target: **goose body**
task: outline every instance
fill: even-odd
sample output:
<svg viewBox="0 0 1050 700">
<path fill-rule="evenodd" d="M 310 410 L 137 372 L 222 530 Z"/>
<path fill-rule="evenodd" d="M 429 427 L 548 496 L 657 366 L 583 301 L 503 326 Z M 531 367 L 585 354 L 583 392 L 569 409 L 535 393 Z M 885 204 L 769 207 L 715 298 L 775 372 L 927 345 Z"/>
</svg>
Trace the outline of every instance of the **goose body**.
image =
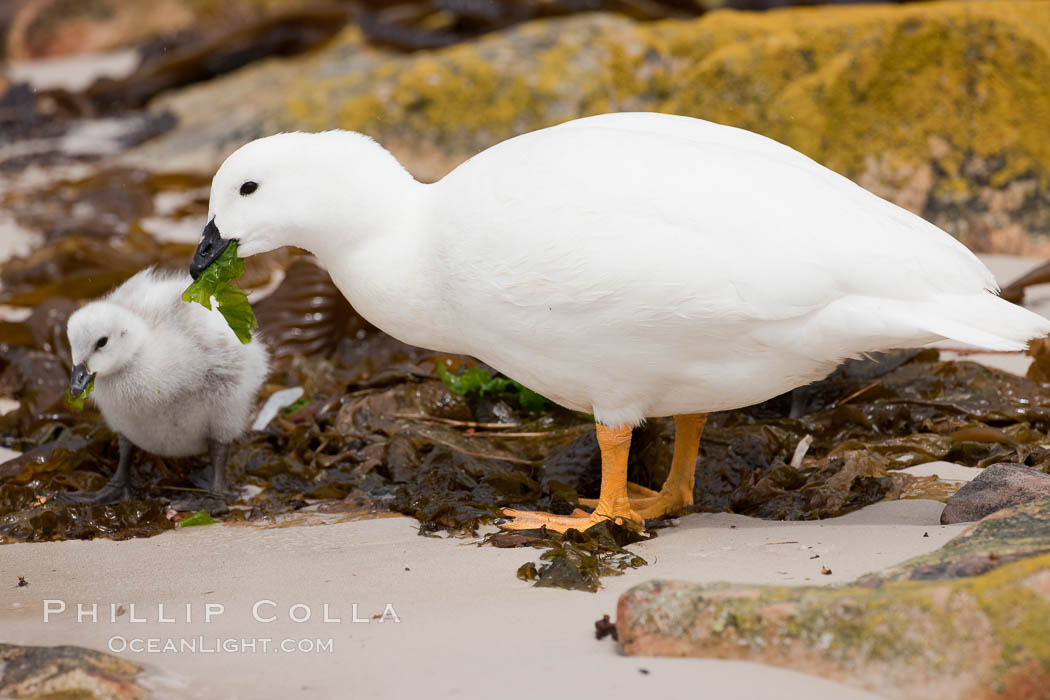
<svg viewBox="0 0 1050 700">
<path fill-rule="evenodd" d="M 433 185 L 418 184 L 380 145 L 354 132 L 277 135 L 244 145 L 223 164 L 213 182 L 210 219 L 223 238 L 236 239 L 245 256 L 290 243 L 314 251 L 353 306 L 372 323 L 407 343 L 473 356 L 564 406 L 592 413 L 603 426 L 635 426 L 647 417 L 692 415 L 750 405 L 822 377 L 843 359 L 860 353 L 951 338 L 992 349 L 1015 350 L 1050 331 L 1048 320 L 998 298 L 992 274 L 967 248 L 935 226 L 871 193 L 786 146 L 745 130 L 673 115 L 625 113 L 586 118 L 516 137 L 480 153 Z M 258 186 L 247 196 L 237 190 L 249 180 Z"/>
<path fill-rule="evenodd" d="M 878 197 L 785 146 L 749 132 L 682 117 L 626 114 L 590 118 L 513 139 L 480 154 L 429 189 L 422 223 L 432 232 L 433 269 L 439 272 L 451 350 L 472 355 L 556 401 L 613 425 L 680 413 L 730 409 L 753 404 L 826 375 L 841 360 L 866 351 L 921 344 L 946 336 L 996 349 L 1021 349 L 1030 337 L 1050 331 L 1046 320 L 996 298 L 993 275 L 970 251 L 932 224 Z M 352 265 L 333 263 L 334 274 L 348 284 L 358 274 Z M 368 310 L 382 328 L 383 310 Z"/>
</svg>

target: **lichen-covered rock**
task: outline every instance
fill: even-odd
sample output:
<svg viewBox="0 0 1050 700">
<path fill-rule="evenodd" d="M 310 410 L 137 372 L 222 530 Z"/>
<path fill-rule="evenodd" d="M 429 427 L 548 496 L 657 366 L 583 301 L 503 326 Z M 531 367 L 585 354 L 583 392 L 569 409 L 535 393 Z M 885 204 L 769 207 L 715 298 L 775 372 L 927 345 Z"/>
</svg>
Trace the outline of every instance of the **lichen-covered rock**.
<svg viewBox="0 0 1050 700">
<path fill-rule="evenodd" d="M 996 513 L 934 552 L 843 588 L 710 586 L 679 582 L 652 581 L 633 588 L 620 598 L 616 631 L 626 653 L 636 655 L 695 656 L 749 660 L 817 674 L 895 698 L 1046 698 L 1050 682 L 1050 556 L 1049 499 Z"/>
<path fill-rule="evenodd" d="M 916 557 L 884 571 L 862 577 L 857 581 L 858 585 L 877 587 L 891 581 L 922 581 L 976 576 L 1012 562 L 1050 552 L 1050 498 L 1001 510 L 981 520 L 952 539 L 938 550 Z"/>
<path fill-rule="evenodd" d="M 685 114 L 743 127 L 778 139 L 949 230 L 978 250 L 1023 253 L 1050 252 L 1050 141 L 1044 134 L 1050 111 L 1050 4 L 1006 1 L 793 9 L 757 14 L 717 10 L 697 19 L 640 23 L 621 17 L 597 14 L 533 22 L 449 48 L 404 55 L 366 46 L 357 29 L 349 28 L 331 46 L 308 57 L 266 63 L 161 100 L 157 106 L 174 110 L 183 122 L 178 132 L 141 151 L 142 158 L 210 169 L 240 142 L 279 130 L 342 128 L 360 130 L 379 138 L 421 179 L 435 179 L 473 153 L 508 137 L 576 117 L 608 111 L 647 110 Z"/>
<path fill-rule="evenodd" d="M 77 698 L 85 700 L 143 700 L 150 697 L 149 691 L 137 684 L 136 679 L 143 669 L 138 665 L 112 655 L 76 646 L 41 647 L 0 644 L 0 698 Z"/>
<path fill-rule="evenodd" d="M 987 467 L 974 479 L 950 497 L 941 516 L 941 524 L 948 524 L 977 521 L 990 514 L 1010 506 L 1050 497 L 1050 476 L 1020 464 L 998 463 Z"/>
<path fill-rule="evenodd" d="M 0 3 L 0 61 L 8 23 L 16 19 L 10 42 L 12 58 L 28 58 L 111 48 L 126 45 L 157 35 L 198 28 L 203 24 L 225 24 L 290 9 L 339 8 L 352 11 L 371 41 L 407 50 L 445 46 L 490 31 L 538 17 L 607 9 L 645 20 L 696 15 L 712 7 L 747 5 L 755 10 L 785 4 L 784 0 L 691 0 L 647 0 L 643 3 L 618 0 L 591 0 L 587 2 L 521 2 L 517 0 L 452 1 L 428 0 L 358 0 L 352 3 L 335 0 L 150 0 L 9 0 Z M 788 0 L 787 4 L 808 4 L 809 0 Z M 823 0 L 832 3 L 854 0 Z"/>
<path fill-rule="evenodd" d="M 629 655 L 697 656 L 754 661 L 817 674 L 893 698 L 1031 698 L 1044 698 L 1050 683 L 1050 650 L 1044 633 L 1050 624 L 1050 555 L 1014 564 L 974 579 L 908 584 L 890 584 L 880 589 L 715 589 L 687 583 L 653 581 L 631 589 L 619 602 L 617 627 L 621 644 Z"/>
</svg>

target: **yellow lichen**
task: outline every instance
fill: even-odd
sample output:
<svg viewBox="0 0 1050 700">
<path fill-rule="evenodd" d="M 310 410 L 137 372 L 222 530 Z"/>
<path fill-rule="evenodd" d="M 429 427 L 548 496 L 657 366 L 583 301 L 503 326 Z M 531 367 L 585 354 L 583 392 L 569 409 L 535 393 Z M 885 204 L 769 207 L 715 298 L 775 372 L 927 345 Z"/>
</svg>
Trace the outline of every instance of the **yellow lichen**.
<svg viewBox="0 0 1050 700">
<path fill-rule="evenodd" d="M 1041 555 L 1009 564 L 977 577 L 944 580 L 888 582 L 877 588 L 807 589 L 764 588 L 758 598 L 747 600 L 740 611 L 738 601 L 729 601 L 719 610 L 718 619 L 752 618 L 747 639 L 755 639 L 755 629 L 761 626 L 762 611 L 786 599 L 795 602 L 790 622 L 779 626 L 781 636 L 806 640 L 840 663 L 854 663 L 862 658 L 923 667 L 931 663 L 948 671 L 962 671 L 972 660 L 967 651 L 970 642 L 1001 647 L 1000 658 L 992 665 L 998 675 L 1034 663 L 1050 674 L 1050 640 L 1045 633 L 1050 627 L 1050 555 Z"/>
</svg>

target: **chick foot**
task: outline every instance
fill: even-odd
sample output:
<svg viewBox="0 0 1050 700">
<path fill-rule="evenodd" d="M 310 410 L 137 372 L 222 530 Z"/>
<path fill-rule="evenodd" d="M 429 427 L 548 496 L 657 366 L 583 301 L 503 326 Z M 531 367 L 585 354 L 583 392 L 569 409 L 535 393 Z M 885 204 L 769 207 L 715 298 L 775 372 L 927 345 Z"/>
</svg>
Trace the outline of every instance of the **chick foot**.
<svg viewBox="0 0 1050 700">
<path fill-rule="evenodd" d="M 107 484 L 97 491 L 78 491 L 61 493 L 54 496 L 52 502 L 65 505 L 106 505 L 118 503 L 131 499 L 130 487 L 126 481 L 120 482 L 112 478 Z"/>
<path fill-rule="evenodd" d="M 200 491 L 171 503 L 169 507 L 179 512 L 204 510 L 213 515 L 221 515 L 229 511 L 227 501 L 236 499 L 236 495 L 227 491 L 225 475 L 226 467 L 230 451 L 230 444 L 213 440 L 209 443 L 212 466 L 212 478 L 210 488 L 206 491 Z"/>
<path fill-rule="evenodd" d="M 78 505 L 98 505 L 118 503 L 131 498 L 130 467 L 130 462 L 133 450 L 133 444 L 122 435 L 118 435 L 119 456 L 117 469 L 109 481 L 99 491 L 78 491 L 61 493 L 54 496 L 52 501 L 59 504 Z"/>
<path fill-rule="evenodd" d="M 202 492 L 198 494 L 189 495 L 169 503 L 168 508 L 180 512 L 194 512 L 202 510 L 213 516 L 222 515 L 229 511 L 227 500 L 230 496 L 226 494 Z"/>
</svg>

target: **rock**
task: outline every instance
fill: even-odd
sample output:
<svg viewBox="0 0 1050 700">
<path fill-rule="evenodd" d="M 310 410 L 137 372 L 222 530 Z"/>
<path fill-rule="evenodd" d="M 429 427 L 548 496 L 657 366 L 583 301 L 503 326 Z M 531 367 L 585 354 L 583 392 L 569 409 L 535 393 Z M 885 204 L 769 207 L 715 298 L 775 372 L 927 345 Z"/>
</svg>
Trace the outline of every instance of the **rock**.
<svg viewBox="0 0 1050 700">
<path fill-rule="evenodd" d="M 103 0 L 89 4 L 80 3 L 75 0 L 21 0 L 14 11 L 7 34 L 6 49 L 8 59 L 19 60 L 105 50 L 130 45 L 161 33 L 174 32 L 188 28 L 194 22 L 194 14 L 187 3 L 180 0 L 160 0 L 154 3 L 134 5 L 120 0 Z"/>
<path fill-rule="evenodd" d="M 150 697 L 150 693 L 136 682 L 136 677 L 144 670 L 136 664 L 113 655 L 74 646 L 34 647 L 0 643 L 0 697 L 21 698 L 51 698 L 64 697 L 85 699 L 140 700 Z"/>
<path fill-rule="evenodd" d="M 876 587 L 890 581 L 927 581 L 980 575 L 1014 561 L 1050 552 L 1050 499 L 1038 501 L 1005 509 L 992 516 L 986 517 L 951 540 L 939 549 L 878 573 L 865 576 L 856 582 L 860 585 Z"/>
<path fill-rule="evenodd" d="M 654 581 L 633 588 L 620 599 L 617 626 L 620 641 L 626 654 L 649 656 L 695 656 L 753 661 L 819 675 L 892 698 L 1037 698 L 1050 684 L 1045 630 L 1050 621 L 1050 555 L 1022 562 L 972 580 L 930 582 L 919 586 L 892 583 L 883 589 L 716 589 L 687 583 Z"/>
<path fill-rule="evenodd" d="M 10 24 L 10 58 L 20 59 L 66 54 L 122 46 L 173 33 L 198 31 L 201 27 L 231 25 L 262 16 L 271 16 L 285 11 L 324 8 L 346 8 L 349 3 L 338 0 L 224 0 L 155 0 L 147 5 L 138 0 L 55 0 L 6 0 L 0 4 L 0 60 Z M 352 3 L 356 19 L 371 41 L 408 50 L 446 46 L 486 32 L 538 17 L 602 10 L 618 11 L 641 20 L 694 16 L 714 6 L 758 9 L 785 4 L 804 4 L 810 0 L 697 0 L 691 3 L 680 0 L 651 0 L 628 2 L 621 0 L 590 0 L 586 2 L 519 2 L 515 0 L 443 0 L 362 0 Z M 831 2 L 847 2 L 853 0 L 827 0 Z"/>
<path fill-rule="evenodd" d="M 346 128 L 364 131 L 387 145 L 419 179 L 435 180 L 467 157 L 505 138 L 573 118 L 607 111 L 648 110 L 691 115 L 754 130 L 788 144 L 954 233 L 978 251 L 1050 254 L 1050 242 L 1033 235 L 1050 230 L 1050 143 L 1040 126 L 1050 120 L 1050 92 L 1033 87 L 1050 82 L 1050 4 L 1005 1 L 993 3 L 950 2 L 912 5 L 797 8 L 762 14 L 715 11 L 696 19 L 642 23 L 614 15 L 592 14 L 530 22 L 462 44 L 407 55 L 368 46 L 358 28 L 350 27 L 327 47 L 309 55 L 251 66 L 232 75 L 159 98 L 154 107 L 175 111 L 181 123 L 176 131 L 137 150 L 138 162 L 212 171 L 225 155 L 247 140 L 281 130 Z"/>
<path fill-rule="evenodd" d="M 264 17 L 310 5 L 299 0 L 229 0 L 219 3 L 196 0 L 155 0 L 146 4 L 135 0 L 93 0 L 89 3 L 73 0 L 8 0 L 3 6 L 12 5 L 12 9 L 0 10 L 0 20 L 4 13 L 10 13 L 9 26 L 6 35 L 6 58 L 20 60 L 102 51 L 131 46 L 153 39 L 208 26 L 229 28 L 249 23 Z M 330 4 L 317 0 L 313 5 Z"/>
<path fill-rule="evenodd" d="M 817 674 L 892 698 L 1045 698 L 1050 684 L 1050 647 L 1046 635 L 1050 614 L 1050 498 L 997 513 L 936 551 L 843 588 L 799 587 L 704 586 L 685 582 L 651 581 L 629 590 L 618 602 L 617 632 L 625 653 L 632 655 L 691 656 L 747 660 Z M 983 557 L 983 567 L 972 567 Z"/>
<path fill-rule="evenodd" d="M 975 521 L 1009 506 L 1027 503 L 1042 498 L 1050 497 L 1050 476 L 1020 464 L 1008 463 L 998 463 L 986 467 L 982 473 L 949 498 L 941 516 L 941 524 L 950 524 Z"/>
</svg>

